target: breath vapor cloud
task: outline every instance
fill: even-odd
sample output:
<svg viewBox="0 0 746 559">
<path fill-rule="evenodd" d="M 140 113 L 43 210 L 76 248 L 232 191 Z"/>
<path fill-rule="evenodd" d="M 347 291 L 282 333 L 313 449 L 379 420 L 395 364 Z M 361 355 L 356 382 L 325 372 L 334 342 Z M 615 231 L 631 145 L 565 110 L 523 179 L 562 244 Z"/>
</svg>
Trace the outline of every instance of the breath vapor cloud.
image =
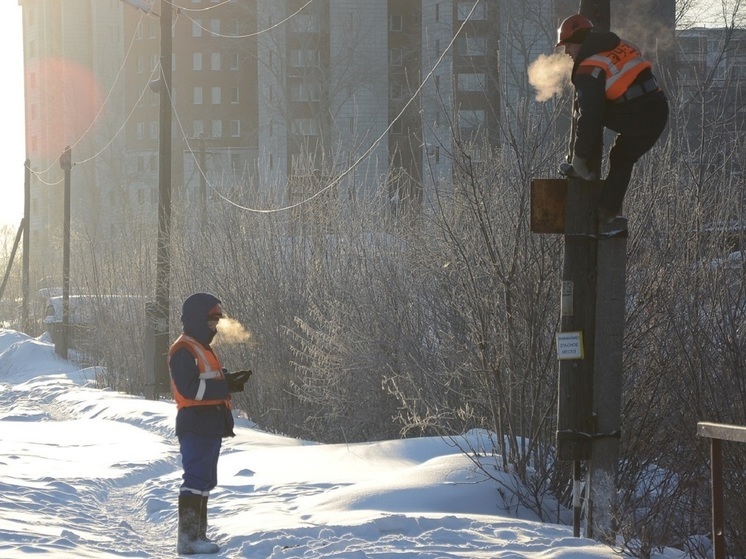
<svg viewBox="0 0 746 559">
<path fill-rule="evenodd" d="M 533 62 L 528 66 L 528 74 L 529 82 L 536 91 L 536 100 L 539 102 L 545 102 L 549 100 L 554 96 L 559 96 L 570 81 L 573 62 L 572 58 L 562 53 L 555 53 L 550 55 L 541 55 Z"/>
<path fill-rule="evenodd" d="M 219 321 L 217 325 L 217 329 L 218 335 L 216 339 L 216 343 L 224 345 L 235 345 L 241 343 L 248 343 L 251 339 L 251 334 L 240 322 L 230 317 L 226 316 Z"/>
</svg>

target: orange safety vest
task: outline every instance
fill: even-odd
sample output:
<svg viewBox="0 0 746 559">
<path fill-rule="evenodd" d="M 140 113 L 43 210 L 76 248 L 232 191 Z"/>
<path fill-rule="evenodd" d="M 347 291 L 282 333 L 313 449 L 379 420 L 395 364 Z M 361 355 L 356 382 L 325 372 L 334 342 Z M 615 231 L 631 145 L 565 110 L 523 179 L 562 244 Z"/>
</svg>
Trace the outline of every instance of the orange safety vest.
<svg viewBox="0 0 746 559">
<path fill-rule="evenodd" d="M 651 68 L 652 64 L 643 58 L 639 49 L 629 42 L 622 40 L 618 46 L 613 49 L 596 54 L 581 61 L 578 67 L 589 66 L 595 67 L 591 72 L 594 76 L 598 76 L 599 69 L 604 71 L 606 79 L 605 97 L 611 101 L 618 99 L 624 94 L 640 73 L 647 68 Z"/>
<path fill-rule="evenodd" d="M 224 378 L 221 362 L 212 350 L 208 350 L 194 338 L 182 333 L 170 348 L 168 357 L 169 365 L 171 357 L 176 351 L 185 347 L 194 357 L 199 370 L 200 385 L 195 399 L 189 399 L 180 394 L 171 376 L 171 386 L 173 395 L 179 409 L 190 406 L 225 405 L 230 409 L 230 398 L 218 400 L 202 400 L 206 387 L 206 379 Z"/>
</svg>

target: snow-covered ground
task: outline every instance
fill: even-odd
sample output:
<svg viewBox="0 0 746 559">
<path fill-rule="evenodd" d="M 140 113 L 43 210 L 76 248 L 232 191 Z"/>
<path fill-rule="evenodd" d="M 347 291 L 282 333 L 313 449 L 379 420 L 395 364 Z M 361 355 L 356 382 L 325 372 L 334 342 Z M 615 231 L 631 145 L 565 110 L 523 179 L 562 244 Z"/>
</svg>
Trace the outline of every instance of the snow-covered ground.
<svg viewBox="0 0 746 559">
<path fill-rule="evenodd" d="M 219 465 L 219 487 L 211 493 L 209 534 L 223 547 L 217 557 L 289 559 L 382 559 L 517 558 L 568 559 L 620 557 L 612 549 L 587 539 L 572 537 L 571 527 L 537 522 L 525 510 L 509 513 L 500 506 L 497 481 L 488 479 L 453 442 L 435 437 L 346 445 L 325 445 L 265 433 L 245 418 L 237 420 L 236 438 L 225 441 Z M 173 432 L 175 406 L 167 401 L 156 402 L 92 387 L 96 370 L 80 369 L 56 356 L 52 345 L 14 331 L 0 329 L 0 558 L 9 559 L 26 556 L 64 558 L 175 557 L 176 501 L 181 473 L 178 448 Z M 680 557 L 673 551 L 666 558 Z"/>
</svg>

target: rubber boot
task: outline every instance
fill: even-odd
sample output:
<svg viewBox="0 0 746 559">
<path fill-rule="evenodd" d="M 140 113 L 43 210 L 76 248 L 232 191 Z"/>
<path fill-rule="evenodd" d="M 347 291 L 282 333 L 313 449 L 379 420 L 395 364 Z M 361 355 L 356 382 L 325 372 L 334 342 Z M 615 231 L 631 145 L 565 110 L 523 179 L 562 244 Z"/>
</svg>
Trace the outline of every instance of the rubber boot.
<svg viewBox="0 0 746 559">
<path fill-rule="evenodd" d="M 213 554 L 219 552 L 219 545 L 199 539 L 200 531 L 200 522 L 202 495 L 179 494 L 179 509 L 178 530 L 177 553 L 181 555 L 204 554 Z"/>
<path fill-rule="evenodd" d="M 213 543 L 212 540 L 207 537 L 206 532 L 208 523 L 207 520 L 207 506 L 209 497 L 204 495 L 201 499 L 200 508 L 200 518 L 199 535 L 199 539 L 208 542 Z"/>
</svg>

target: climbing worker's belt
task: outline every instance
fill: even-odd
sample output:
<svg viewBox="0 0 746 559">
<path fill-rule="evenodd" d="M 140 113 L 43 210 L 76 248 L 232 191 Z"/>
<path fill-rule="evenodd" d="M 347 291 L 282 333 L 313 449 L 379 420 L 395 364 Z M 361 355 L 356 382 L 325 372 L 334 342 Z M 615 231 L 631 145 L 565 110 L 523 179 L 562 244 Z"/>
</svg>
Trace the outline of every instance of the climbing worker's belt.
<svg viewBox="0 0 746 559">
<path fill-rule="evenodd" d="M 658 90 L 658 86 L 654 77 L 640 83 L 631 85 L 622 96 L 613 101 L 616 103 L 623 103 L 643 96 L 647 94 Z"/>
</svg>

